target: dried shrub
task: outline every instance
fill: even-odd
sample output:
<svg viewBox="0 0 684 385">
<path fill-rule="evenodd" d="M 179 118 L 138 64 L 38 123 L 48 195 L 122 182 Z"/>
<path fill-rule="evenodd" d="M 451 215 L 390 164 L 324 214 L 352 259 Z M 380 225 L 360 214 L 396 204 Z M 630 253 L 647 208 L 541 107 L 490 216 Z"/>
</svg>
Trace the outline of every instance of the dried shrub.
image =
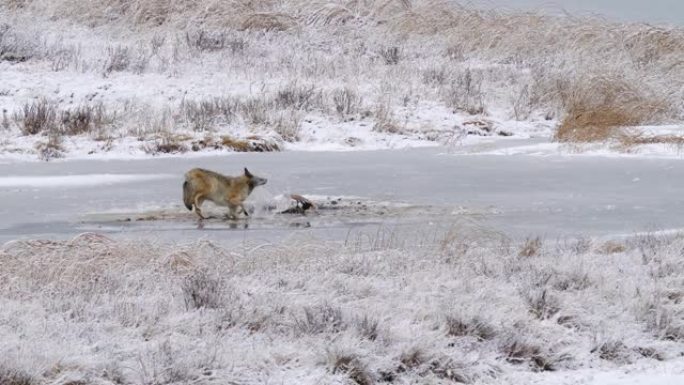
<svg viewBox="0 0 684 385">
<path fill-rule="evenodd" d="M 342 118 L 358 113 L 360 107 L 361 99 L 357 92 L 350 88 L 344 87 L 345 88 L 338 89 L 332 92 L 332 99 L 335 110 L 340 116 Z"/>
<path fill-rule="evenodd" d="M 28 37 L 22 36 L 13 29 L 13 27 L 7 24 L 0 24 L 0 62 L 5 61 L 13 63 L 18 63 L 28 61 L 36 55 L 36 50 L 35 43 L 31 42 Z"/>
<path fill-rule="evenodd" d="M 64 156 L 64 149 L 62 145 L 61 137 L 59 133 L 54 132 L 49 134 L 47 140 L 36 143 L 35 147 L 41 160 L 48 161 L 52 159 L 60 158 Z"/>
<path fill-rule="evenodd" d="M 455 111 L 460 111 L 465 112 L 471 115 L 477 115 L 485 113 L 484 98 L 484 93 L 482 90 L 483 78 L 481 73 L 474 74 L 469 67 L 464 72 L 456 77 L 456 79 L 447 84 L 447 86 L 441 90 L 442 96 L 447 106 Z"/>
<path fill-rule="evenodd" d="M 215 309 L 223 306 L 223 282 L 218 278 L 212 277 L 207 271 L 199 271 L 185 278 L 181 286 L 185 303 L 187 309 L 199 309 L 204 308 Z"/>
<path fill-rule="evenodd" d="M 23 110 L 15 115 L 15 119 L 20 127 L 22 134 L 27 135 L 34 135 L 46 131 L 55 131 L 57 128 L 57 123 L 56 119 L 57 115 L 57 109 L 54 103 L 50 102 L 44 99 L 24 104 Z"/>
<path fill-rule="evenodd" d="M 616 139 L 625 134 L 623 128 L 651 122 L 656 116 L 664 114 L 669 107 L 665 101 L 649 95 L 646 91 L 638 89 L 633 85 L 622 79 L 606 77 L 594 77 L 588 80 L 576 80 L 580 83 L 570 90 L 565 102 L 566 115 L 561 122 L 555 134 L 555 140 L 562 142 L 584 143 L 605 141 L 611 139 Z"/>
<path fill-rule="evenodd" d="M 279 116 L 274 123 L 273 129 L 285 142 L 295 142 L 300 139 L 301 123 L 301 115 L 296 111 L 291 111 L 288 113 L 284 113 Z"/>
<path fill-rule="evenodd" d="M 263 98 L 250 98 L 240 104 L 240 111 L 244 120 L 249 124 L 256 125 L 265 125 L 270 123 L 269 114 L 271 107 L 270 101 Z"/>
<path fill-rule="evenodd" d="M 400 372 L 417 368 L 427 361 L 428 357 L 422 349 L 415 347 L 407 351 L 402 353 L 399 358 L 400 366 L 397 371 Z"/>
<path fill-rule="evenodd" d="M 596 251 L 602 254 L 613 254 L 622 253 L 626 251 L 627 249 L 625 245 L 621 243 L 614 241 L 605 241 Z"/>
<path fill-rule="evenodd" d="M 360 318 L 356 318 L 354 321 L 354 325 L 359 335 L 371 341 L 375 341 L 379 335 L 379 322 L 377 319 L 371 318 L 367 316 Z"/>
<path fill-rule="evenodd" d="M 531 290 L 522 296 L 528 306 L 530 313 L 537 318 L 543 320 L 550 318 L 559 312 L 560 308 L 559 300 L 554 296 L 550 295 L 546 289 L 540 290 Z"/>
<path fill-rule="evenodd" d="M 245 140 L 241 140 L 230 136 L 221 136 L 221 144 L 225 147 L 237 152 L 250 152 L 252 149 L 249 142 Z"/>
<path fill-rule="evenodd" d="M 684 146 L 684 136 L 672 135 L 660 135 L 656 136 L 650 135 L 646 135 L 635 130 L 631 130 L 622 132 L 616 137 L 622 147 L 627 149 L 638 145 L 661 144 L 671 145 L 680 148 Z"/>
<path fill-rule="evenodd" d="M 0 384 L 5 385 L 34 385 L 39 382 L 34 377 L 23 371 L 8 368 L 3 365 L 0 365 Z"/>
<path fill-rule="evenodd" d="M 232 43 L 237 43 L 229 40 L 227 32 L 223 31 L 208 31 L 204 29 L 198 29 L 200 30 L 186 32 L 185 38 L 188 46 L 201 52 L 209 52 L 222 50 L 228 48 L 232 48 Z M 242 45 L 235 45 L 241 48 L 233 48 L 234 52 L 240 49 L 244 49 L 244 41 L 240 41 Z"/>
<path fill-rule="evenodd" d="M 533 371 L 552 371 L 556 370 L 559 363 L 568 359 L 567 355 L 557 355 L 545 349 L 540 345 L 525 340 L 519 337 L 514 336 L 502 341 L 499 347 L 507 362 L 518 365 L 523 364 L 528 364 Z"/>
<path fill-rule="evenodd" d="M 597 354 L 601 359 L 622 364 L 628 364 L 632 362 L 631 356 L 632 352 L 622 341 L 616 340 L 609 340 L 600 343 L 593 347 L 591 352 Z"/>
<path fill-rule="evenodd" d="M 438 378 L 447 380 L 454 383 L 470 384 L 475 379 L 469 374 L 469 370 L 466 364 L 458 362 L 451 358 L 447 357 L 441 357 L 443 358 L 433 360 L 426 371 L 422 373 L 424 375 L 428 373 L 432 373 Z"/>
<path fill-rule="evenodd" d="M 230 124 L 236 115 L 238 107 L 238 101 L 231 97 L 216 97 L 218 98 L 200 100 L 200 101 L 185 100 L 181 103 L 180 110 L 186 121 L 193 131 L 199 132 L 210 131 L 217 125 L 222 124 Z"/>
<path fill-rule="evenodd" d="M 326 304 L 314 307 L 304 307 L 302 310 L 303 315 L 293 315 L 293 325 L 294 329 L 297 334 L 306 334 L 337 333 L 347 329 L 347 325 L 344 321 L 342 314 L 342 310 L 338 307 L 334 307 Z"/>
<path fill-rule="evenodd" d="M 168 135 L 163 135 L 161 139 L 156 139 L 151 145 L 147 145 L 143 146 L 143 150 L 147 153 L 152 155 L 161 154 L 166 154 L 183 153 L 189 151 L 186 145 L 182 143 L 186 137 L 180 136 L 175 136 L 166 134 Z"/>
<path fill-rule="evenodd" d="M 119 45 L 115 47 L 107 47 L 107 57 L 105 61 L 104 68 L 104 73 L 109 74 L 113 72 L 121 72 L 127 70 L 131 64 L 131 53 L 128 47 Z"/>
<path fill-rule="evenodd" d="M 370 385 L 374 384 L 373 376 L 369 371 L 366 365 L 359 358 L 352 354 L 343 354 L 336 352 L 332 352 L 328 351 L 328 360 L 333 374 L 340 373 L 345 373 L 353 383 L 360 385 Z"/>
<path fill-rule="evenodd" d="M 314 108 L 321 107 L 323 103 L 322 93 L 320 91 L 316 91 L 314 85 L 299 85 L 295 82 L 289 84 L 278 90 L 274 98 L 274 103 L 277 109 L 283 109 L 291 108 L 299 110 L 309 111 Z"/>
<path fill-rule="evenodd" d="M 374 112 L 375 122 L 372 131 L 377 132 L 391 134 L 406 134 L 406 130 L 401 127 L 393 118 L 390 106 L 386 103 L 380 103 Z"/>
<path fill-rule="evenodd" d="M 396 45 L 391 47 L 387 47 L 381 50 L 380 54 L 384 60 L 385 64 L 390 65 L 395 65 L 399 63 L 400 59 L 400 49 Z"/>
<path fill-rule="evenodd" d="M 492 326 L 476 317 L 472 318 L 466 318 L 458 316 L 446 316 L 446 323 L 447 335 L 456 337 L 469 336 L 474 337 L 480 340 L 492 340 L 496 335 L 496 331 Z"/>
<path fill-rule="evenodd" d="M 518 254 L 521 257 L 532 257 L 539 256 L 541 252 L 543 246 L 542 241 L 540 237 L 536 237 L 534 238 L 527 238 L 523 244 Z"/>
<path fill-rule="evenodd" d="M 557 272 L 553 275 L 550 281 L 551 285 L 555 290 L 562 291 L 573 291 L 584 290 L 592 285 L 592 281 L 588 273 L 579 271 L 574 271 L 569 273 Z"/>
<path fill-rule="evenodd" d="M 73 110 L 62 111 L 60 115 L 61 131 L 67 135 L 76 135 L 93 132 L 103 129 L 107 124 L 111 124 L 114 120 L 114 116 L 110 115 L 102 102 L 94 105 L 83 105 Z"/>
</svg>

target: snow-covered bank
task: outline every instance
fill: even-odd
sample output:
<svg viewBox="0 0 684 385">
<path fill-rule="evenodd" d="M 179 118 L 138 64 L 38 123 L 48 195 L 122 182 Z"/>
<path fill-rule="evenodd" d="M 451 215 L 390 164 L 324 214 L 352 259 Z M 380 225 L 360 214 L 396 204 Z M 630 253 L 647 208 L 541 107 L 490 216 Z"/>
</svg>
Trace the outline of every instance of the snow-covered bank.
<svg viewBox="0 0 684 385">
<path fill-rule="evenodd" d="M 607 114 L 618 125 L 673 124 L 683 121 L 682 99 L 684 72 L 680 56 L 684 35 L 681 29 L 609 22 L 601 19 L 560 17 L 475 10 L 446 1 L 354 2 L 241 2 L 238 8 L 221 3 L 205 9 L 190 1 L 174 7 L 147 0 L 124 6 L 115 1 L 87 2 L 88 13 L 72 12 L 83 2 L 30 0 L 0 4 L 0 105 L 1 159 L 109 157 L 119 158 L 246 150 L 244 142 L 258 138 L 268 141 L 269 149 L 322 151 L 386 149 L 433 145 L 457 146 L 483 137 L 550 138 L 567 116 L 589 111 L 575 120 L 585 125 Z M 607 146 L 608 151 L 672 156 L 675 152 L 668 146 L 651 146 L 647 137 L 628 150 Z M 683 143 L 680 128 L 665 143 Z"/>
</svg>

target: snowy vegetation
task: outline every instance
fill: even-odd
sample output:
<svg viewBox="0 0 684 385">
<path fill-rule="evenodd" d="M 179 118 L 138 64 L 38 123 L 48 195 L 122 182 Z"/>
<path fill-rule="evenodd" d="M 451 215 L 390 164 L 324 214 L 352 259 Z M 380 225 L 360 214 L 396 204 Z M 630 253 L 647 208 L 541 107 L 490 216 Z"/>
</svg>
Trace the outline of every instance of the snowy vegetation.
<svg viewBox="0 0 684 385">
<path fill-rule="evenodd" d="M 263 151 L 285 149 L 385 148 L 432 144 L 458 144 L 469 136 L 507 136 L 552 138 L 563 143 L 614 141 L 622 146 L 667 143 L 679 146 L 684 142 L 679 132 L 658 137 L 636 129 L 623 129 L 648 124 L 680 123 L 684 118 L 684 67 L 681 53 L 684 48 L 684 30 L 637 24 L 619 24 L 600 19 L 546 16 L 532 13 L 501 13 L 471 9 L 452 1 L 428 0 L 303 1 L 238 1 L 144 0 L 140 1 L 4 0 L 0 2 L 0 102 L 4 155 L 38 154 L 46 160 L 67 153 L 89 155 L 115 152 L 159 154 L 198 151 Z"/>
<path fill-rule="evenodd" d="M 240 244 L 225 248 L 205 241 L 174 245 L 156 245 L 149 242 L 117 241 L 87 232 L 67 241 L 14 241 L 0 248 L 0 384 L 138 384 L 281 383 L 296 384 L 454 383 L 506 383 L 511 374 L 583 369 L 608 370 L 635 363 L 667 361 L 684 354 L 683 238 L 679 235 L 662 236 L 646 235 L 615 241 L 584 240 L 548 241 L 532 238 L 520 245 L 499 234 L 461 224 L 447 233 L 420 238 L 410 246 L 390 233 L 350 235 L 344 244 L 297 237 L 279 244 Z"/>
</svg>

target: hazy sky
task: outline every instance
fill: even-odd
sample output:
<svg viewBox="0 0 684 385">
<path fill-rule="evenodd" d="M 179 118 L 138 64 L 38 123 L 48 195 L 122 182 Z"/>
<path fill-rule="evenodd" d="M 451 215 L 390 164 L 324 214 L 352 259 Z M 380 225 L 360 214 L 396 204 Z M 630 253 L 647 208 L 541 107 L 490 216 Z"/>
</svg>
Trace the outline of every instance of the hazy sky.
<svg viewBox="0 0 684 385">
<path fill-rule="evenodd" d="M 514 9 L 518 8 L 531 9 L 541 9 L 556 13 L 564 9 L 574 14 L 586 14 L 597 13 L 617 20 L 646 22 L 654 24 L 676 24 L 684 27 L 684 0 L 569 0 L 565 1 L 551 0 L 470 0 L 472 4 Z"/>
</svg>

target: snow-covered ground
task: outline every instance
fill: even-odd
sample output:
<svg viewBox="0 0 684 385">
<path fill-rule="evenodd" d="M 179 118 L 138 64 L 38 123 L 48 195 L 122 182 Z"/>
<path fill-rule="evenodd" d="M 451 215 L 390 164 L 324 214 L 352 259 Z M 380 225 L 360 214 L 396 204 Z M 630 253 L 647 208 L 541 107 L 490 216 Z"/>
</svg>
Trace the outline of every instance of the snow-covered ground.
<svg viewBox="0 0 684 385">
<path fill-rule="evenodd" d="M 307 151 L 367 150 L 446 145 L 452 147 L 507 138 L 540 138 L 548 142 L 541 147 L 514 149 L 507 153 L 576 153 L 680 157 L 681 140 L 672 145 L 616 146 L 610 144 L 562 146 L 551 141 L 557 125 L 580 106 L 606 110 L 617 108 L 645 112 L 639 119 L 676 138 L 683 137 L 684 108 L 681 104 L 684 74 L 678 47 L 684 47 L 682 30 L 635 24 L 612 24 L 602 19 L 560 18 L 529 14 L 500 14 L 457 7 L 440 1 L 338 3 L 264 2 L 261 9 L 237 8 L 195 9 L 191 2 L 170 10 L 148 0 L 126 7 L 105 1 L 101 6 L 87 5 L 89 12 L 77 17 L 78 2 L 34 0 L 0 6 L 0 159 L 13 160 L 68 158 L 132 158 L 255 150 L 254 141 L 268 143 L 268 149 Z M 153 12 L 160 12 L 161 25 L 145 22 Z M 254 18 L 265 18 L 276 26 L 260 27 Z M 638 127 L 647 137 L 653 127 Z"/>
<path fill-rule="evenodd" d="M 681 235 L 665 237 L 645 236 L 619 241 L 538 242 L 532 238 L 520 246 L 499 234 L 463 226 L 411 247 L 396 239 L 375 240 L 362 234 L 345 242 L 324 242 L 297 236 L 278 244 L 242 242 L 226 248 L 204 241 L 171 245 L 118 241 L 94 234 L 83 234 L 67 241 L 14 241 L 0 246 L 0 381 L 4 384 L 72 383 L 125 384 L 295 383 L 300 384 L 448 383 L 628 385 L 677 384 L 684 380 L 684 314 L 681 283 L 684 273 L 680 252 L 683 246 Z"/>
</svg>

